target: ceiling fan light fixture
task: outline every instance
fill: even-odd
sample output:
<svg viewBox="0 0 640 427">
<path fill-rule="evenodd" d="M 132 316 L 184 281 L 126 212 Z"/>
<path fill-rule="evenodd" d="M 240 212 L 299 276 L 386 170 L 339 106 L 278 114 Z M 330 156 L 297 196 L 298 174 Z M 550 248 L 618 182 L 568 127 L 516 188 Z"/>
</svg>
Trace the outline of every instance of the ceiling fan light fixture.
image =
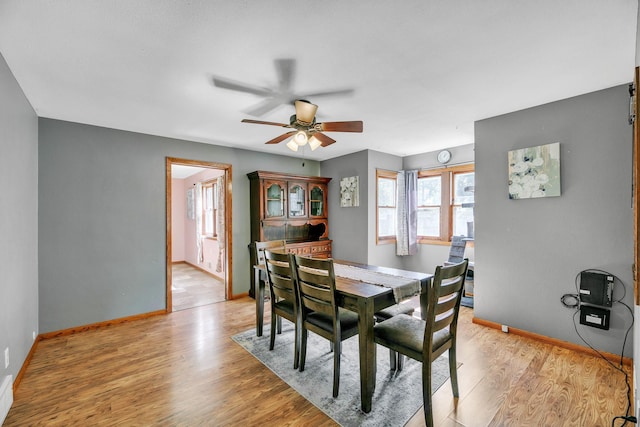
<svg viewBox="0 0 640 427">
<path fill-rule="evenodd" d="M 293 138 L 289 140 L 286 145 L 289 149 L 295 152 L 299 151 L 298 150 L 298 145 L 294 140 L 294 138 Z"/>
<path fill-rule="evenodd" d="M 305 131 L 299 131 L 294 135 L 293 139 L 298 146 L 304 146 L 308 141 L 308 137 Z"/>
<path fill-rule="evenodd" d="M 305 100 L 296 100 L 295 102 L 296 116 L 297 120 L 302 123 L 307 124 L 313 123 L 318 106 L 309 102 Z"/>
<path fill-rule="evenodd" d="M 313 151 L 319 147 L 320 147 L 322 143 L 314 136 L 312 136 L 309 140 L 309 145 L 312 151 Z"/>
</svg>

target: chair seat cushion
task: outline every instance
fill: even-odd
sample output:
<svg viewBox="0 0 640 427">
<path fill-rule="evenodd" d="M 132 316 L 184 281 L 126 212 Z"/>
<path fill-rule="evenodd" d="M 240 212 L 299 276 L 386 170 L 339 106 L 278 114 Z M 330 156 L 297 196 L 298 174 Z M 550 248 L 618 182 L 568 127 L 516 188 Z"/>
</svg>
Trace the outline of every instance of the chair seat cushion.
<svg viewBox="0 0 640 427">
<path fill-rule="evenodd" d="M 375 325 L 374 330 L 375 337 L 388 342 L 391 342 L 419 353 L 423 353 L 423 342 L 426 323 L 424 320 L 409 316 L 403 315 L 398 315 Z M 434 333 L 433 350 L 437 349 L 447 341 L 450 336 L 449 330 L 445 329 Z"/>
<path fill-rule="evenodd" d="M 358 327 L 358 314 L 354 312 L 345 309 L 339 308 L 339 317 L 341 330 L 343 334 L 347 331 Z M 308 314 L 306 320 L 310 323 L 328 332 L 333 330 L 332 316 L 318 312 L 313 312 Z"/>
<path fill-rule="evenodd" d="M 415 308 L 409 304 L 396 304 L 389 307 L 374 313 L 376 320 L 380 322 L 384 320 L 390 319 L 390 318 L 400 314 L 413 315 Z"/>
</svg>

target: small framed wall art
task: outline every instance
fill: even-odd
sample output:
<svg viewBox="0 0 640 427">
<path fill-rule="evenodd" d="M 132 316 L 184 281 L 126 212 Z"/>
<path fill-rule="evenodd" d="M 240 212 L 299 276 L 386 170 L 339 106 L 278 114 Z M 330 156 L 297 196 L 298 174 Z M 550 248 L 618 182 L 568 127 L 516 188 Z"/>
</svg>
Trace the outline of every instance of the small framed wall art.
<svg viewBox="0 0 640 427">
<path fill-rule="evenodd" d="M 350 177 L 342 178 L 340 182 L 340 207 L 359 207 L 359 181 L 358 176 Z"/>
<path fill-rule="evenodd" d="M 522 199 L 548 197 L 560 196 L 561 192 L 560 171 L 560 142 L 509 151 L 508 156 L 508 185 L 510 199 Z"/>
</svg>

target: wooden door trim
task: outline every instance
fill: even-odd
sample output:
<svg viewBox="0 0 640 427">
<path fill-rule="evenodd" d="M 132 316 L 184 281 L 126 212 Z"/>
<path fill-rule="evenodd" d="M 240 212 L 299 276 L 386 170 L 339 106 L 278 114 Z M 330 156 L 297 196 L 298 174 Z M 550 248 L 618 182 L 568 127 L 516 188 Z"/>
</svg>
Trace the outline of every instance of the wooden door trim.
<svg viewBox="0 0 640 427">
<path fill-rule="evenodd" d="M 226 297 L 229 301 L 234 298 L 233 290 L 232 271 L 232 216 L 232 166 L 229 164 L 178 158 L 170 157 L 166 157 L 165 167 L 166 185 L 166 312 L 172 312 L 172 295 L 171 291 L 172 275 L 172 230 L 171 225 L 172 217 L 171 213 L 172 199 L 171 182 L 172 184 L 171 165 L 183 165 L 187 166 L 211 168 L 223 170 L 225 179 L 225 254 L 225 271 Z"/>
<path fill-rule="evenodd" d="M 634 241 L 634 251 L 633 276 L 635 304 L 640 305 L 639 275 L 640 271 L 639 252 L 638 245 L 640 241 L 640 222 L 640 199 L 640 128 L 638 124 L 638 113 L 640 110 L 639 106 L 638 85 L 640 82 L 640 67 L 636 67 L 634 74 L 633 109 L 634 116 L 633 137 L 633 189 L 632 193 L 633 203 Z"/>
</svg>

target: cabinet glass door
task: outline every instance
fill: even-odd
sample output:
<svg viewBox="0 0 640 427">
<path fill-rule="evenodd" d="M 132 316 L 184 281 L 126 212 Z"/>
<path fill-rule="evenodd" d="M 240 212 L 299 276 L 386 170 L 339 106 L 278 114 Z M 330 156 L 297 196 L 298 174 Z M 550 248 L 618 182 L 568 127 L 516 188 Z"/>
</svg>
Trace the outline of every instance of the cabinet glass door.
<svg viewBox="0 0 640 427">
<path fill-rule="evenodd" d="M 266 192 L 266 217 L 280 217 L 284 216 L 284 190 L 282 186 L 276 183 L 273 183 L 267 187 Z"/>
<path fill-rule="evenodd" d="M 310 191 L 310 216 L 324 216 L 324 192 L 322 188 L 318 186 L 313 186 Z"/>
<path fill-rule="evenodd" d="M 289 217 L 302 217 L 306 215 L 305 210 L 305 189 L 301 185 L 295 184 L 290 186 L 289 191 Z"/>
</svg>

